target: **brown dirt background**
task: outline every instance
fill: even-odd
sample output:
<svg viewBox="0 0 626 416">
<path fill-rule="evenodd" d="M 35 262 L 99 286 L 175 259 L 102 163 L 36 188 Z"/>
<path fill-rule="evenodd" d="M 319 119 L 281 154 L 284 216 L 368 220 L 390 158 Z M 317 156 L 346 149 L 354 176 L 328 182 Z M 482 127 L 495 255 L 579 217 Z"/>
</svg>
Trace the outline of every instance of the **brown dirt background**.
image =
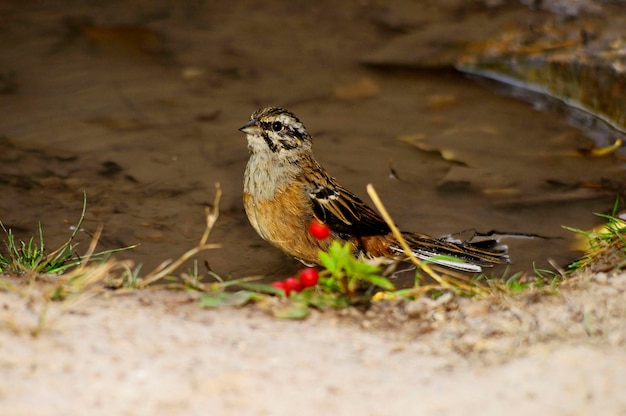
<svg viewBox="0 0 626 416">
<path fill-rule="evenodd" d="M 105 223 L 104 249 L 142 242 L 133 259 L 151 266 L 196 244 L 202 225 L 202 207 L 211 203 L 213 182 L 221 181 L 225 196 L 214 241 L 224 243 L 224 249 L 209 259 L 219 273 L 241 276 L 260 273 L 283 277 L 298 267 L 256 238 L 241 209 L 241 175 L 247 154 L 236 130 L 259 105 L 278 104 L 296 108 L 319 141 L 319 155 L 349 189 L 361 190 L 366 182 L 379 182 L 382 195 L 402 223 L 436 235 L 465 228 L 469 217 L 478 228 L 509 227 L 523 216 L 551 233 L 563 223 L 585 228 L 592 223 L 580 215 L 598 212 L 612 204 L 583 196 L 575 213 L 558 204 L 496 210 L 471 193 L 436 194 L 435 183 L 450 172 L 464 178 L 468 170 L 451 170 L 446 160 L 412 153 L 415 149 L 387 144 L 408 131 L 436 137 L 441 129 L 462 130 L 482 166 L 497 165 L 497 174 L 481 172 L 477 180 L 486 187 L 509 186 L 513 164 L 525 166 L 523 192 L 536 193 L 545 179 L 544 168 L 565 165 L 565 159 L 533 154 L 514 163 L 503 157 L 512 151 L 508 141 L 494 156 L 482 151 L 506 140 L 538 136 L 554 155 L 587 142 L 586 137 L 553 114 L 540 113 L 510 99 L 486 96 L 485 90 L 449 72 L 383 73 L 361 66 L 358 61 L 396 37 L 439 20 L 455 23 L 475 12 L 489 20 L 494 10 L 531 13 L 517 2 L 503 2 L 494 9 L 480 2 L 399 2 L 393 7 L 377 2 L 264 2 L 248 0 L 225 3 L 191 2 L 6 2 L 0 3 L 2 92 L 2 171 L 0 219 L 25 235 L 33 235 L 33 223 L 41 219 L 52 246 L 66 238 L 68 225 L 74 223 L 86 188 L 90 204 L 85 226 L 91 230 Z M 63 313 L 64 304 L 52 303 L 46 328 L 38 337 L 31 336 L 43 306 L 36 296 L 27 298 L 0 292 L 0 415 L 340 414 L 622 415 L 626 413 L 626 275 L 600 273 L 562 286 L 556 294 L 533 292 L 475 300 L 443 298 L 404 304 L 380 304 L 370 311 L 316 312 L 306 321 L 281 321 L 256 308 L 200 310 L 196 294 L 151 289 L 90 299 Z M 524 242 L 513 251 L 534 258 L 542 250 L 568 251 L 553 240 Z M 596 178 L 607 161 L 577 159 L 576 172 Z M 356 97 L 342 98 L 336 89 L 370 78 L 380 91 L 356 88 Z M 417 192 L 432 204 L 418 217 L 403 197 Z M 385 182 L 390 167 L 376 156 L 392 157 L 405 182 Z M 425 98 L 439 99 L 446 112 L 430 111 Z M 88 29 L 76 30 L 85 15 L 91 19 Z M 623 174 L 623 166 L 614 163 L 608 174 Z M 550 131 L 549 140 L 534 133 Z M 478 141 L 488 135 L 494 143 Z"/>
</svg>

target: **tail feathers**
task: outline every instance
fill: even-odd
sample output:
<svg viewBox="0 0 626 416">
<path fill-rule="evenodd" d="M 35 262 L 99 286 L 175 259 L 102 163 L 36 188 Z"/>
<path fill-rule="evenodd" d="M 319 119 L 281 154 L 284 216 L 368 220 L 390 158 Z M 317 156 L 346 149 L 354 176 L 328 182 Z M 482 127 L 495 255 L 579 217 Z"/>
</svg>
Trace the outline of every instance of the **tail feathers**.
<svg viewBox="0 0 626 416">
<path fill-rule="evenodd" d="M 467 272 L 478 273 L 482 271 L 484 267 L 491 267 L 497 264 L 505 264 L 509 262 L 506 245 L 500 245 L 496 239 L 486 239 L 474 242 L 470 241 L 465 242 L 450 238 L 435 239 L 421 235 L 405 233 L 404 237 L 411 248 L 413 254 L 420 259 L 429 262 L 453 269 Z M 391 249 L 396 252 L 400 253 L 404 250 L 399 246 L 392 246 Z"/>
</svg>

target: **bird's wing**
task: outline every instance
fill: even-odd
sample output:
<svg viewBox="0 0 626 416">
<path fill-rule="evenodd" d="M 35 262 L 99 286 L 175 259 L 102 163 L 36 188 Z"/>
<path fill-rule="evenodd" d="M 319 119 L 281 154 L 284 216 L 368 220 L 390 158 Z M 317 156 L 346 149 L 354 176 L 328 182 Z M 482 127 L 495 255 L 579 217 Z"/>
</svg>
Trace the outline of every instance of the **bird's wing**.
<svg viewBox="0 0 626 416">
<path fill-rule="evenodd" d="M 370 236 L 390 233 L 390 229 L 381 216 L 364 203 L 361 199 L 344 188 L 333 178 L 318 170 L 315 175 L 307 177 L 307 191 L 316 217 L 321 221 L 327 224 L 332 231 L 349 236 Z"/>
</svg>

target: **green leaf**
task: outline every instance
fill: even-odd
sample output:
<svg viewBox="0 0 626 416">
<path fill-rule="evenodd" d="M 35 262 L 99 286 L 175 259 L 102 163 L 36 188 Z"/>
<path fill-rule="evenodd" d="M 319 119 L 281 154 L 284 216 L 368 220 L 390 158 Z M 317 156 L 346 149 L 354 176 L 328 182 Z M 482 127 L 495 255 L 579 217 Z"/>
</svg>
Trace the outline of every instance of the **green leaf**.
<svg viewBox="0 0 626 416">
<path fill-rule="evenodd" d="M 374 275 L 369 275 L 362 280 L 364 280 L 381 288 L 387 290 L 394 290 L 395 286 L 386 278 L 382 276 Z"/>
<path fill-rule="evenodd" d="M 237 286 L 250 291 L 263 293 L 267 294 L 278 295 L 284 295 L 284 291 L 268 284 L 252 282 L 240 282 L 236 284 Z"/>
<path fill-rule="evenodd" d="M 339 282 L 336 277 L 332 276 L 330 277 L 320 277 L 319 281 L 319 285 L 324 288 L 331 292 L 343 292 L 341 284 Z"/>
<path fill-rule="evenodd" d="M 287 319 L 303 319 L 307 317 L 309 313 L 309 308 L 306 303 L 298 302 L 291 302 L 277 309 L 273 310 L 273 315 L 278 318 Z"/>
<path fill-rule="evenodd" d="M 251 302 L 262 299 L 264 295 L 254 292 L 246 290 L 242 290 L 234 293 L 228 292 L 223 292 L 209 293 L 203 296 L 200 300 L 200 306 L 206 308 L 214 308 L 226 306 L 234 306 L 236 307 L 243 306 Z"/>
<path fill-rule="evenodd" d="M 319 254 L 319 258 L 321 263 L 324 268 L 328 270 L 332 273 L 334 274 L 337 269 L 337 263 L 335 259 L 331 254 L 326 252 L 320 251 Z"/>
<path fill-rule="evenodd" d="M 257 293 L 253 291 L 246 290 L 242 290 L 232 294 L 231 298 L 229 302 L 229 306 L 235 306 L 240 307 L 252 302 L 258 301 L 264 298 L 264 295 Z"/>
<path fill-rule="evenodd" d="M 359 261 L 355 261 L 354 269 L 354 273 L 359 275 L 378 274 L 380 270 L 381 269 L 377 266 L 367 263 Z"/>
<path fill-rule="evenodd" d="M 205 295 L 201 297 L 200 302 L 200 307 L 207 308 L 214 308 L 218 307 L 223 306 L 227 303 L 230 296 L 230 294 L 223 292 L 219 292 L 215 293 L 210 293 Z"/>
</svg>

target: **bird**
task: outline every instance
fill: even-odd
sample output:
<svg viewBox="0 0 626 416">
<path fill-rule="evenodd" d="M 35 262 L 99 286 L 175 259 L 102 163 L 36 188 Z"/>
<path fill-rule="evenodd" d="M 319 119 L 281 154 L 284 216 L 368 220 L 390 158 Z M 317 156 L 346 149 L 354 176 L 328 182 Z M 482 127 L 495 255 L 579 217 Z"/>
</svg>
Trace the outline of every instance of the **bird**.
<svg viewBox="0 0 626 416">
<path fill-rule="evenodd" d="M 243 185 L 243 201 L 248 220 L 261 238 L 307 265 L 319 264 L 319 252 L 327 250 L 332 240 L 351 244 L 354 255 L 361 258 L 383 258 L 392 261 L 407 259 L 406 255 L 388 225 L 380 215 L 331 176 L 314 157 L 312 146 L 313 139 L 303 124 L 291 111 L 278 107 L 264 107 L 252 113 L 249 121 L 238 129 L 246 135 L 249 158 L 245 169 Z M 414 256 L 445 268 L 474 273 L 481 272 L 483 268 L 508 262 L 506 246 L 501 246 L 495 238 L 476 242 L 459 240 L 451 237 L 434 238 L 424 234 L 409 232 L 401 232 L 403 237 L 409 245 Z M 330 229 L 330 238 L 317 239 L 308 232 L 309 224 L 313 221 L 321 222 Z"/>
</svg>

